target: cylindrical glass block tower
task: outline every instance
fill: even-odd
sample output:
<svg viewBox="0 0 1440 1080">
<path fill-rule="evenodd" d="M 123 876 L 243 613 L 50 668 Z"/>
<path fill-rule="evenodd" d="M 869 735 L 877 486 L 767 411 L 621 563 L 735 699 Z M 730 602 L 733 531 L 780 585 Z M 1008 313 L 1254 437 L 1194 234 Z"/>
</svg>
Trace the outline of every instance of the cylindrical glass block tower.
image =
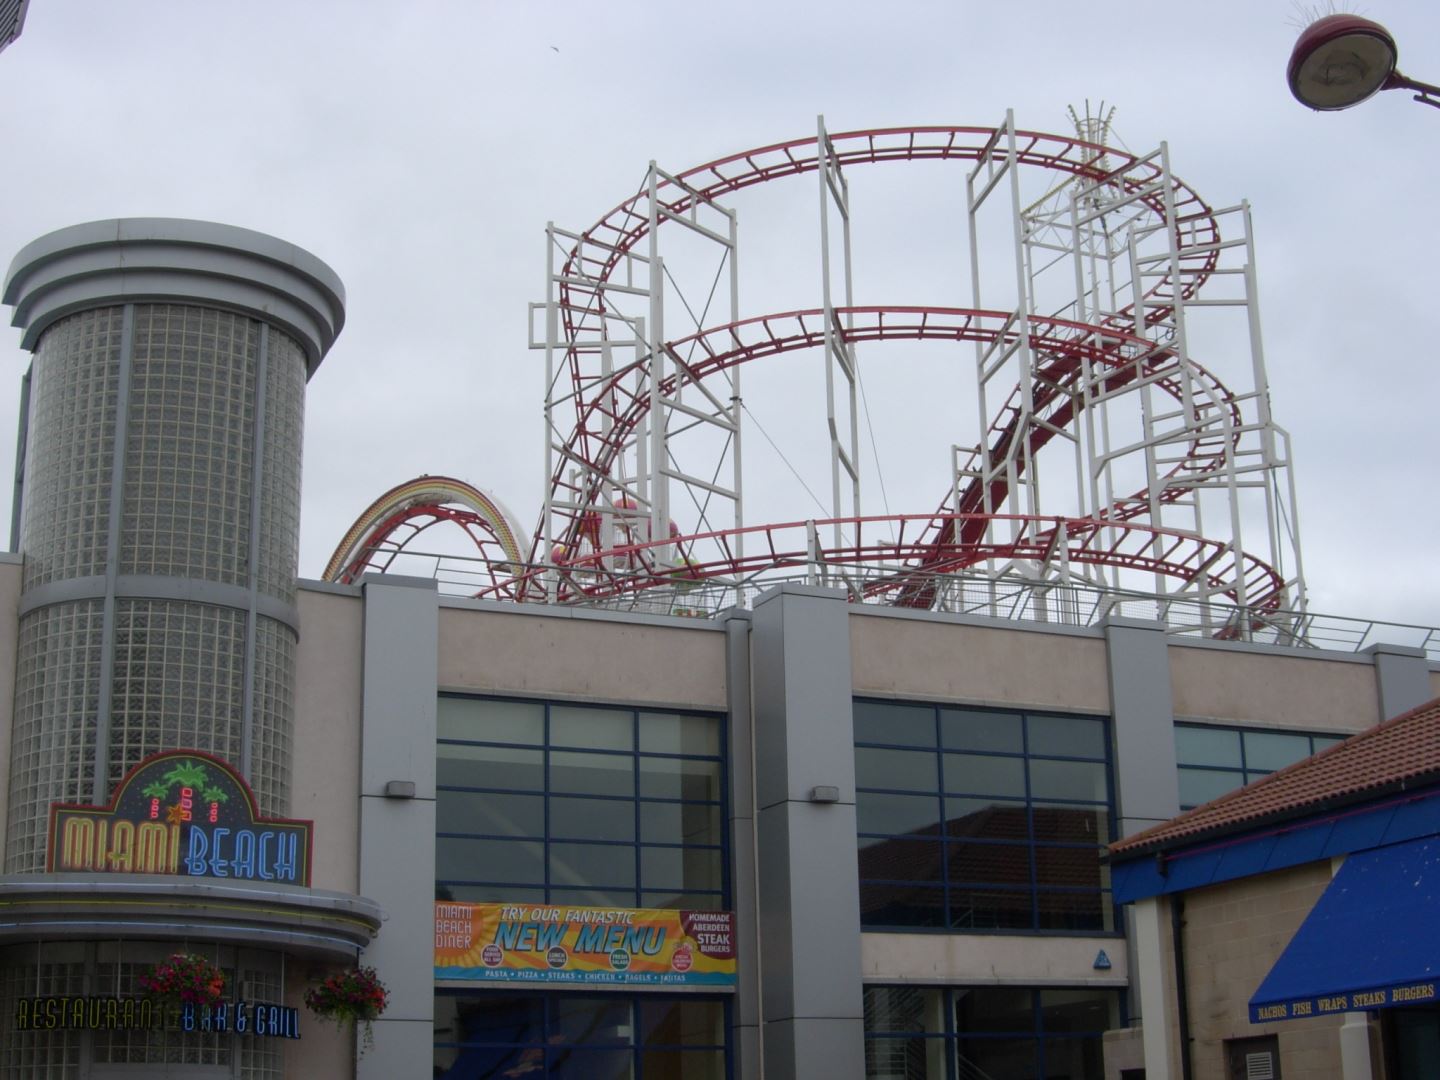
<svg viewBox="0 0 1440 1080">
<path fill-rule="evenodd" d="M 11 266 L 2 294 L 35 357 L 26 395 L 23 476 L 17 496 L 24 567 L 4 872 L 31 873 L 44 870 L 48 809 L 56 801 L 104 804 L 122 776 L 148 754 L 171 748 L 201 749 L 233 763 L 251 783 L 264 816 L 287 813 L 297 619 L 295 606 L 304 388 L 343 325 L 343 286 L 329 266 L 299 248 L 263 234 L 210 223 L 169 219 L 129 219 L 89 223 L 48 234 L 20 251 Z"/>
</svg>

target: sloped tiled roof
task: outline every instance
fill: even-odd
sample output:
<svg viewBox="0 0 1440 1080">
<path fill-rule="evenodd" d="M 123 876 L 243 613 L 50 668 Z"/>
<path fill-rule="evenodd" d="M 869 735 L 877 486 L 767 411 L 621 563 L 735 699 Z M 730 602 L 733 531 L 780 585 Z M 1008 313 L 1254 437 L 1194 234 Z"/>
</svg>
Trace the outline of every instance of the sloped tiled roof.
<svg viewBox="0 0 1440 1080">
<path fill-rule="evenodd" d="M 1123 859 L 1205 836 L 1234 832 L 1270 821 L 1301 816 L 1307 809 L 1353 802 L 1394 789 L 1440 782 L 1440 698 L 1436 699 L 1239 789 L 1109 846 L 1112 856 Z"/>
</svg>

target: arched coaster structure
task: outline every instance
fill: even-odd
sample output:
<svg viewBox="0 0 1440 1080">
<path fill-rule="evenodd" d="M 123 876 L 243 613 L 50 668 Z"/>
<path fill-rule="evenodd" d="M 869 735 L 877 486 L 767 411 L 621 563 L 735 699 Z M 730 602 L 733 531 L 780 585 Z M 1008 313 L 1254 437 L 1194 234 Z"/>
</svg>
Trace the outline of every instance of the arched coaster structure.
<svg viewBox="0 0 1440 1080">
<path fill-rule="evenodd" d="M 557 603 L 613 602 L 669 590 L 689 612 L 741 601 L 768 577 L 802 571 L 813 580 L 844 580 L 858 598 L 922 608 L 947 605 L 947 574 L 1143 592 L 1193 600 L 1216 627 L 1244 627 L 1277 611 L 1303 611 L 1304 596 L 1287 436 L 1272 420 L 1260 338 L 1249 206 L 1215 209 L 1171 173 L 1167 148 L 1140 157 L 1082 138 L 1019 130 L 1010 116 L 998 127 L 917 127 L 829 133 L 821 119 L 814 136 L 766 146 L 672 174 L 652 164 L 639 190 L 582 233 L 548 227 L 548 297 L 532 307 L 531 348 L 544 351 L 547 490 L 524 572 L 492 571 L 477 595 Z M 858 389 L 861 346 L 896 340 L 947 341 L 969 357 L 981 422 L 979 439 L 945 461 L 946 490 L 933 513 L 874 517 L 863 514 Z M 962 168 L 970 263 L 970 294 L 963 305 L 859 304 L 853 294 L 850 173 L 863 165 L 950 161 Z M 742 374 L 750 363 L 801 350 L 821 350 L 826 380 L 811 421 L 830 443 L 829 513 L 821 520 L 757 526 L 744 521 Z M 741 317 L 737 214 L 723 201 L 734 192 L 805 175 L 817 176 L 820 273 L 812 309 Z M 1014 237 L 1008 250 L 980 242 L 982 228 Z M 974 422 L 957 416 L 947 442 Z"/>
<path fill-rule="evenodd" d="M 342 539 L 324 570 L 324 580 L 353 585 L 365 572 L 386 572 L 403 556 L 433 561 L 438 575 L 440 565 L 457 561 L 442 551 L 423 551 L 416 540 L 438 524 L 457 525 L 474 550 L 463 552 L 463 563 L 472 569 L 465 582 L 466 587 L 507 599 L 517 598 L 506 586 L 525 570 L 523 551 L 529 541 L 497 500 L 465 482 L 444 476 L 425 476 L 392 487 L 369 505 Z"/>
</svg>

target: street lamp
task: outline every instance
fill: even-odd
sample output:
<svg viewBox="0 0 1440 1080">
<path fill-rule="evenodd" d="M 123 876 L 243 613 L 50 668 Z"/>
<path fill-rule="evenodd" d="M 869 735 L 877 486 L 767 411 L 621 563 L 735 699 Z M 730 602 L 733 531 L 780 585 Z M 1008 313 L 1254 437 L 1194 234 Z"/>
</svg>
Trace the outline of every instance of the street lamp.
<svg viewBox="0 0 1440 1080">
<path fill-rule="evenodd" d="M 1393 38 L 1384 27 L 1370 20 L 1351 14 L 1333 14 L 1314 21 L 1299 37 L 1290 58 L 1287 74 L 1292 93 L 1299 102 L 1315 110 L 1330 111 L 1344 109 L 1362 102 L 1381 90 L 1403 89 L 1416 91 L 1415 100 L 1440 108 L 1440 87 L 1410 79 L 1396 70 L 1398 51 Z"/>
</svg>

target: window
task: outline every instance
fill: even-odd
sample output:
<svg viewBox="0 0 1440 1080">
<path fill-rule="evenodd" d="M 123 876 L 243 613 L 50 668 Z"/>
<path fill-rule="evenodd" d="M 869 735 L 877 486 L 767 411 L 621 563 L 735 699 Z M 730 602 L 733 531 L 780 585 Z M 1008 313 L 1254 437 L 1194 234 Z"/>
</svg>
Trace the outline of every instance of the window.
<svg viewBox="0 0 1440 1080">
<path fill-rule="evenodd" d="M 1344 735 L 1249 729 L 1176 723 L 1175 732 L 1181 809 L 1189 809 L 1207 802 L 1345 739 Z"/>
<path fill-rule="evenodd" d="M 1100 1080 L 1104 1075 L 1101 1037 L 1106 1030 L 1121 1026 L 1121 992 L 1105 989 L 1004 987 L 944 989 L 910 986 L 867 986 L 864 995 L 866 1080 L 946 1080 L 950 1077 L 1069 1077 L 1078 1080 Z"/>
<path fill-rule="evenodd" d="M 438 703 L 436 896 L 457 901 L 525 901 L 623 907 L 722 909 L 728 906 L 723 718 L 711 715 L 444 695 Z"/>
<path fill-rule="evenodd" d="M 1101 848 L 1113 838 L 1108 723 L 1103 718 L 857 700 L 854 710 L 861 914 L 864 927 L 952 929 L 982 931 L 1114 932 L 1115 926 L 1107 868 L 1100 863 Z"/>
<path fill-rule="evenodd" d="M 441 991 L 435 997 L 434 1077 L 455 1078 L 555 1077 L 582 1080 L 727 1080 L 726 1035 L 726 1004 L 723 1000 L 685 995 L 578 994 L 498 991 L 475 993 Z"/>
</svg>

